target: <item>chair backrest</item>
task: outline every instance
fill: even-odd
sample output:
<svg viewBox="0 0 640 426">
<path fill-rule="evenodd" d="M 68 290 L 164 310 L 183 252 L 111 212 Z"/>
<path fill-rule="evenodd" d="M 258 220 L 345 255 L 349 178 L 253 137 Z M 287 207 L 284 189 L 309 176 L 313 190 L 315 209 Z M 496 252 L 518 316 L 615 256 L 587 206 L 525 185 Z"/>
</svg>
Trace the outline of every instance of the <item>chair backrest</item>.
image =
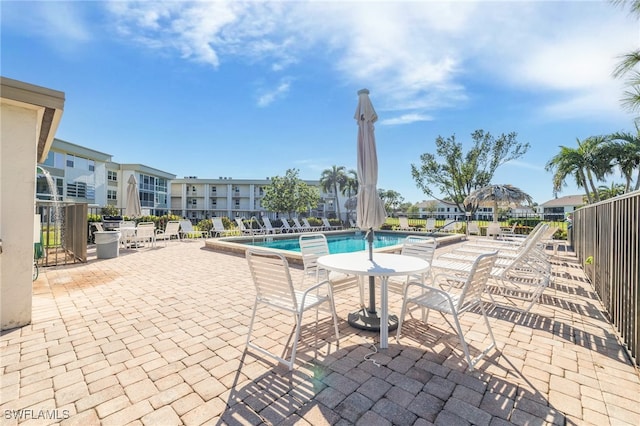
<svg viewBox="0 0 640 426">
<path fill-rule="evenodd" d="M 436 221 L 435 218 L 429 218 L 426 220 L 425 229 L 427 231 L 432 231 L 434 230 L 436 225 Z"/>
<path fill-rule="evenodd" d="M 468 230 L 470 234 L 476 235 L 480 235 L 480 229 L 477 222 L 469 222 L 468 226 Z"/>
<path fill-rule="evenodd" d="M 154 237 L 155 235 L 155 224 L 152 222 L 139 222 L 136 228 L 136 236 L 139 238 L 145 238 Z"/>
<path fill-rule="evenodd" d="M 317 277 L 319 272 L 318 268 L 317 259 L 321 256 L 330 254 L 327 241 L 325 235 L 318 233 L 306 233 L 299 236 L 299 243 L 304 267 L 305 275 L 314 275 Z"/>
<path fill-rule="evenodd" d="M 490 253 L 482 254 L 474 261 L 469 274 L 460 294 L 457 304 L 457 308 L 458 312 L 462 312 L 471 308 L 479 303 L 482 303 L 482 294 L 485 290 L 486 284 L 490 276 L 498 254 L 496 251 Z"/>
<path fill-rule="evenodd" d="M 282 219 L 281 217 L 282 224 L 284 228 L 288 230 L 292 230 L 293 229 L 290 225 L 287 219 L 283 217 Z"/>
<path fill-rule="evenodd" d="M 280 254 L 251 248 L 246 250 L 246 258 L 248 262 L 249 268 L 256 290 L 258 299 L 263 302 L 296 312 L 298 309 L 294 288 L 286 258 Z"/>
<path fill-rule="evenodd" d="M 213 216 L 212 221 L 215 231 L 221 232 L 226 231 L 226 230 L 223 223 L 221 218 L 219 217 L 214 217 Z"/>
<path fill-rule="evenodd" d="M 324 218 L 321 218 L 323 225 L 327 228 L 331 228 L 332 226 L 329 221 L 326 217 L 322 217 Z"/>
<path fill-rule="evenodd" d="M 183 231 L 184 232 L 193 232 L 194 230 L 194 229 L 191 222 L 188 220 L 181 220 L 180 223 L 180 227 Z"/>
<path fill-rule="evenodd" d="M 487 231 L 487 236 L 494 235 L 500 235 L 501 231 L 500 223 L 496 222 L 492 222 L 488 224 Z"/>
<path fill-rule="evenodd" d="M 409 236 L 404 240 L 401 252 L 402 255 L 413 256 L 425 260 L 430 263 L 432 260 L 437 246 L 437 242 L 435 238 L 426 236 Z"/>
<path fill-rule="evenodd" d="M 408 218 L 406 217 L 399 217 L 399 224 L 400 228 L 408 229 L 409 227 Z"/>
<path fill-rule="evenodd" d="M 349 219 L 350 226 L 354 228 L 357 228 L 357 224 L 356 223 L 353 219 Z"/>
<path fill-rule="evenodd" d="M 164 234 L 167 235 L 178 235 L 179 233 L 180 226 L 180 222 L 178 221 L 168 221 L 166 224 Z"/>
<path fill-rule="evenodd" d="M 130 228 L 135 228 L 136 226 L 136 222 L 134 221 L 123 221 L 119 223 L 121 228 L 123 227 Z"/>
<path fill-rule="evenodd" d="M 272 230 L 274 229 L 271 223 L 269 218 L 266 216 L 263 217 L 263 222 L 266 229 L 268 230 Z"/>
<path fill-rule="evenodd" d="M 312 227 L 309 222 L 307 218 L 302 218 L 303 223 L 303 227 L 304 227 L 308 229 L 312 228 Z"/>
<path fill-rule="evenodd" d="M 292 218 L 293 222 L 294 222 L 294 226 L 299 229 L 305 229 L 305 227 L 301 225 L 298 219 L 299 218 Z"/>
<path fill-rule="evenodd" d="M 96 227 L 97 231 L 102 232 L 104 231 L 104 229 L 101 223 L 97 222 L 93 222 L 93 225 Z"/>
<path fill-rule="evenodd" d="M 236 216 L 235 221 L 239 229 L 243 231 L 247 230 L 246 226 L 245 226 L 242 218 L 237 217 Z"/>
</svg>

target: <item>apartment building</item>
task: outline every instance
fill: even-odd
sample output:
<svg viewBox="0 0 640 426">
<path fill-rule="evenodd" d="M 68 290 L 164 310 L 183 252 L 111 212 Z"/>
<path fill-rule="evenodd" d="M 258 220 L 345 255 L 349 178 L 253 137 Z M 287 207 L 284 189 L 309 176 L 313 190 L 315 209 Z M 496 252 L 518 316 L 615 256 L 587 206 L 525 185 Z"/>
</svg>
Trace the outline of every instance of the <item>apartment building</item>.
<svg viewBox="0 0 640 426">
<path fill-rule="evenodd" d="M 193 220 L 199 220 L 210 217 L 259 217 L 265 214 L 274 219 L 277 215 L 273 212 L 269 212 L 262 206 L 261 202 L 264 195 L 264 188 L 271 184 L 270 178 L 260 179 L 235 179 L 231 177 L 220 177 L 216 179 L 200 179 L 194 176 L 171 180 L 171 212 Z M 326 193 L 322 191 L 318 180 L 303 180 L 308 185 L 319 189 L 321 198 L 319 203 L 307 212 L 308 216 L 323 217 L 336 217 L 337 213 L 336 208 L 338 201 L 343 205 L 347 198 L 340 194 Z"/>
<path fill-rule="evenodd" d="M 52 200 L 55 193 L 58 201 L 88 203 L 92 212 L 99 213 L 100 208 L 111 205 L 122 211 L 127 203 L 127 183 L 130 176 L 134 175 L 137 181 L 143 215 L 162 215 L 170 213 L 196 221 L 214 216 L 245 217 L 268 215 L 275 219 L 275 213 L 267 211 L 261 204 L 265 187 L 271 184 L 270 178 L 260 179 L 234 179 L 230 177 L 220 177 L 216 179 L 200 179 L 192 176 L 177 179 L 175 175 L 143 164 L 114 162 L 112 155 L 55 138 L 47 158 L 38 165 L 36 196 L 39 200 Z M 336 218 L 338 201 L 343 206 L 347 197 L 321 191 L 319 180 L 304 180 L 308 185 L 319 188 L 321 201 L 307 212 L 311 216 Z"/>
<path fill-rule="evenodd" d="M 78 145 L 56 138 L 53 142 L 46 158 L 37 168 L 36 198 L 40 200 L 53 200 L 55 195 L 56 201 L 86 203 L 92 208 L 96 209 L 107 206 L 113 206 L 122 210 L 126 205 L 127 183 L 130 176 L 134 175 L 138 184 L 143 214 L 163 215 L 169 211 L 169 182 L 177 176 L 142 164 L 121 164 L 112 161 L 112 155 Z"/>
</svg>

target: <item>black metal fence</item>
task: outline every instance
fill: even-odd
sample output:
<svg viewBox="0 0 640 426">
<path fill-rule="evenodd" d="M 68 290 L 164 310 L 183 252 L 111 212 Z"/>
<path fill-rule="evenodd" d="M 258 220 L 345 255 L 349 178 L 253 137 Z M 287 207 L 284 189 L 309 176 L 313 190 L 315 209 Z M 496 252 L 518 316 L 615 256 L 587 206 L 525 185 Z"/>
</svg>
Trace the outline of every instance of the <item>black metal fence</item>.
<svg viewBox="0 0 640 426">
<path fill-rule="evenodd" d="M 572 240 L 578 258 L 584 266 L 585 272 L 603 303 L 611 321 L 618 331 L 636 365 L 640 365 L 640 297 L 639 274 L 640 240 L 639 233 L 640 211 L 640 190 L 575 210 Z"/>
</svg>

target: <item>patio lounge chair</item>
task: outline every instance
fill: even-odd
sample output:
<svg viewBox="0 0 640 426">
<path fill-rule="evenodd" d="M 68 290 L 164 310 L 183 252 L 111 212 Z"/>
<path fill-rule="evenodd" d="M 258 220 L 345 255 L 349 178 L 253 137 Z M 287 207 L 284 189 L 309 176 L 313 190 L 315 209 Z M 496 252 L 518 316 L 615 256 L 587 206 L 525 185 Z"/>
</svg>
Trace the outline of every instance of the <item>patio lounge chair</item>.
<svg viewBox="0 0 640 426">
<path fill-rule="evenodd" d="M 399 225 L 397 229 L 398 230 L 405 231 L 409 231 L 414 229 L 409 225 L 407 217 L 400 217 L 398 218 L 399 222 Z"/>
<path fill-rule="evenodd" d="M 400 336 L 408 305 L 414 304 L 427 309 L 427 318 L 429 310 L 436 310 L 443 315 L 448 314 L 454 318 L 455 330 L 459 337 L 469 370 L 473 370 L 477 363 L 492 349 L 496 346 L 496 341 L 486 314 L 484 304 L 481 297 L 498 253 L 483 254 L 474 262 L 467 277 L 439 275 L 434 278 L 434 286 L 429 286 L 413 281 L 407 284 L 397 330 L 397 340 Z M 492 342 L 480 355 L 472 360 L 460 323 L 459 317 L 475 307 L 479 307 Z M 416 297 L 408 297 L 412 287 L 417 287 L 420 291 Z M 461 291 L 454 290 L 462 287 Z"/>
<path fill-rule="evenodd" d="M 166 225 L 164 230 L 158 229 L 156 231 L 156 240 L 163 240 L 166 246 L 168 239 L 169 241 L 174 237 L 180 239 L 180 221 L 167 221 Z"/>
<path fill-rule="evenodd" d="M 212 220 L 213 227 L 210 231 L 210 237 L 221 237 L 231 235 L 237 235 L 238 231 L 234 229 L 233 230 L 229 230 L 225 228 L 221 217 L 214 217 L 210 220 Z"/>
<path fill-rule="evenodd" d="M 480 236 L 481 234 L 480 228 L 477 222 L 473 221 L 468 223 L 468 231 L 469 235 L 473 235 Z"/>
<path fill-rule="evenodd" d="M 307 232 L 311 231 L 310 227 L 306 227 L 300 224 L 298 218 L 292 218 L 292 220 L 294 223 L 294 229 L 295 229 L 299 232 Z"/>
<path fill-rule="evenodd" d="M 265 215 L 263 218 L 264 227 L 266 235 L 267 234 L 272 234 L 281 233 L 282 229 L 283 228 L 274 228 L 271 223 L 269 218 Z"/>
<path fill-rule="evenodd" d="M 282 232 L 287 233 L 294 233 L 298 231 L 292 227 L 289 223 L 287 219 L 283 217 L 282 219 L 281 217 L 282 225 Z"/>
<path fill-rule="evenodd" d="M 495 262 L 490 274 L 492 280 L 495 284 L 496 293 L 504 297 L 511 304 L 503 307 L 522 312 L 528 312 L 539 299 L 551 280 L 551 265 L 548 261 L 542 247 L 538 243 L 544 232 L 539 232 L 536 238 L 529 240 L 521 250 L 515 253 L 498 251 L 500 247 L 499 245 L 481 248 L 485 252 L 492 250 L 497 253 Z M 432 262 L 433 268 L 457 275 L 464 275 L 471 270 L 474 260 L 478 257 L 477 253 L 454 252 L 440 256 Z M 528 302 L 524 308 L 519 308 L 513 301 L 516 300 Z M 489 293 L 492 303 L 496 304 L 494 297 Z"/>
<path fill-rule="evenodd" d="M 425 231 L 427 232 L 431 232 L 435 231 L 436 226 L 436 222 L 435 218 L 427 218 L 425 225 Z"/>
<path fill-rule="evenodd" d="M 299 243 L 304 267 L 303 284 L 307 277 L 312 277 L 315 283 L 328 279 L 331 284 L 334 293 L 355 287 L 359 288 L 360 296 L 360 305 L 364 307 L 364 292 L 359 277 L 353 275 L 349 275 L 332 271 L 328 271 L 318 265 L 317 260 L 319 257 L 330 254 L 327 240 L 324 234 L 318 233 L 306 233 L 299 236 Z"/>
<path fill-rule="evenodd" d="M 264 231 L 261 226 L 260 229 L 248 228 L 245 226 L 243 218 L 236 217 L 235 220 L 237 227 L 242 235 L 254 235 L 263 234 Z M 259 226 L 259 221 L 258 224 Z"/>
<path fill-rule="evenodd" d="M 191 238 L 193 235 L 197 238 L 204 238 L 209 232 L 202 230 L 197 230 L 193 227 L 192 223 L 188 220 L 180 220 L 180 234 L 182 238 Z"/>
<path fill-rule="evenodd" d="M 342 226 L 338 225 L 331 225 L 331 224 L 328 219 L 328 218 L 325 217 L 321 218 L 321 219 L 323 223 L 325 231 L 326 230 L 339 230 L 343 228 Z"/>
<path fill-rule="evenodd" d="M 246 257 L 251 275 L 256 291 L 254 306 L 248 330 L 246 345 L 281 362 L 292 370 L 295 362 L 298 344 L 304 312 L 324 304 L 328 304 L 333 319 L 336 341 L 339 340 L 338 322 L 333 297 L 332 288 L 328 280 L 322 281 L 310 287 L 304 291 L 295 291 L 286 258 L 280 254 L 251 248 L 246 250 Z M 294 314 L 295 322 L 295 328 L 294 335 L 287 342 L 292 342 L 290 358 L 285 360 L 284 355 L 279 356 L 257 345 L 250 340 L 259 305 L 265 305 L 273 309 L 283 311 Z M 278 326 L 272 322 L 279 317 L 268 317 L 267 321 L 269 327 Z"/>
<path fill-rule="evenodd" d="M 323 230 L 323 226 L 314 226 L 309 223 L 308 219 L 303 217 L 302 219 L 302 223 L 303 227 L 309 231 L 314 232 L 320 231 Z"/>
</svg>

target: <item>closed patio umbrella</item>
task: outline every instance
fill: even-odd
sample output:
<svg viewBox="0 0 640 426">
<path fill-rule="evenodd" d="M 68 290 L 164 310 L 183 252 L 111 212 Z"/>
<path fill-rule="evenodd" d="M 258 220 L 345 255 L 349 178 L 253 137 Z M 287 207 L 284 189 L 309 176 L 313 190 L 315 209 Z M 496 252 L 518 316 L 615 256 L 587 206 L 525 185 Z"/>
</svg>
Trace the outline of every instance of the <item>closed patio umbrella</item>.
<svg viewBox="0 0 640 426">
<path fill-rule="evenodd" d="M 128 180 L 126 205 L 124 215 L 131 218 L 141 217 L 141 205 L 137 183 L 135 176 L 131 175 Z"/>
<path fill-rule="evenodd" d="M 358 90 L 359 99 L 358 106 L 354 117 L 358 122 L 357 156 L 358 191 L 357 198 L 357 224 L 360 229 L 369 230 L 380 227 L 386 221 L 386 211 L 377 191 L 378 167 L 374 125 L 378 118 L 369 98 L 369 89 Z"/>
<path fill-rule="evenodd" d="M 493 222 L 498 222 L 498 203 L 518 203 L 527 202 L 530 206 L 532 203 L 532 198 L 525 192 L 518 188 L 508 184 L 503 185 L 497 184 L 486 186 L 474 191 L 464 199 L 464 206 L 472 206 L 475 210 L 482 202 L 493 201 Z"/>
<path fill-rule="evenodd" d="M 357 151 L 357 165 L 358 187 L 356 211 L 357 211 L 357 226 L 361 229 L 367 231 L 367 238 L 369 245 L 369 259 L 373 261 L 373 249 L 374 229 L 380 227 L 386 220 L 386 211 L 377 191 L 378 169 L 374 124 L 378 118 L 369 97 L 369 89 L 358 90 L 359 101 L 354 117 L 358 124 Z M 380 330 L 380 322 L 375 305 L 375 288 L 374 277 L 369 277 L 369 307 L 349 315 L 348 322 L 355 327 L 368 330 Z M 389 327 L 397 326 L 397 318 L 394 318 L 395 324 Z"/>
</svg>

